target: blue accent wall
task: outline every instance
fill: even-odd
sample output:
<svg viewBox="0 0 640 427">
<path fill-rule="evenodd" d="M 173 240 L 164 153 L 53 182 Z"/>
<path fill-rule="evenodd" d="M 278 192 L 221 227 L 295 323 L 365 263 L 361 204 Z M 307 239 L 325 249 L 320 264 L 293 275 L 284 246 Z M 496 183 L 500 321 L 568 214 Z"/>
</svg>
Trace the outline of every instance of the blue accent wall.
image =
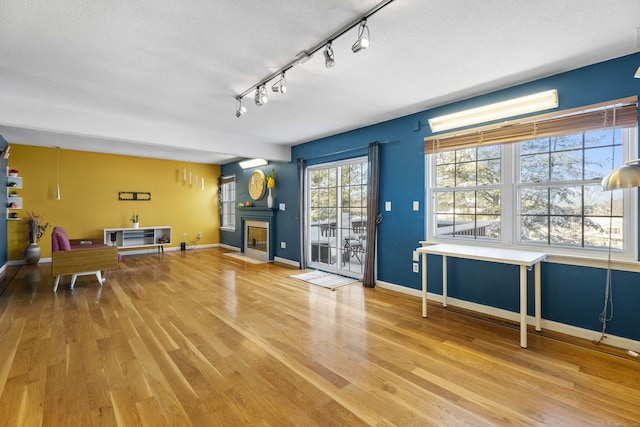
<svg viewBox="0 0 640 427">
<path fill-rule="evenodd" d="M 310 165 L 366 155 L 366 144 L 375 141 L 392 141 L 381 146 L 380 208 L 383 220 L 379 227 L 377 265 L 379 280 L 415 289 L 421 288 L 421 275 L 412 272 L 412 252 L 425 237 L 425 171 L 424 138 L 432 135 L 427 124 L 428 118 L 554 88 L 558 89 L 561 110 L 637 95 L 640 91 L 640 80 L 632 78 L 640 63 L 640 53 L 623 57 L 452 103 L 418 113 L 292 147 L 292 164 L 276 164 L 276 173 L 287 178 L 278 180 L 276 201 L 287 201 L 287 213 L 278 213 L 278 239 L 287 238 L 287 251 L 278 250 L 278 256 L 299 261 L 298 208 L 300 201 L 295 161 L 299 158 L 306 158 Z M 603 308 L 606 271 L 602 269 L 547 263 L 542 264 L 542 314 L 545 319 L 599 332 L 602 327 L 598 317 Z M 448 268 L 450 296 L 461 299 L 516 312 L 519 308 L 518 267 L 470 260 L 450 259 Z M 640 341 L 640 273 L 613 271 L 614 318 L 608 324 L 607 333 Z M 429 292 L 441 293 L 442 266 L 440 257 L 429 255 Z M 222 166 L 222 174 L 237 173 L 239 200 L 246 199 L 246 178 L 251 171 L 239 172 L 236 164 Z M 529 315 L 533 314 L 533 275 L 529 272 Z M 234 242 L 234 236 L 223 233 L 222 243 Z M 420 211 L 412 211 L 412 201 L 419 201 Z M 392 211 L 384 212 L 385 201 L 391 201 Z M 272 170 L 270 165 L 262 170 Z"/>
<path fill-rule="evenodd" d="M 248 201 L 254 206 L 267 207 L 267 192 L 260 200 L 255 201 L 250 198 L 248 191 L 248 183 L 250 175 L 256 170 L 261 170 L 269 176 L 274 168 L 276 185 L 272 192 L 274 200 L 274 206 L 277 210 L 280 203 L 285 203 L 285 211 L 276 210 L 275 215 L 275 256 L 292 260 L 299 260 L 299 204 L 297 167 L 296 163 L 272 162 L 265 166 L 243 170 L 237 162 L 221 165 L 221 176 L 236 175 L 236 205 L 240 202 L 244 203 Z M 240 219 L 236 216 L 236 228 L 234 232 L 221 230 L 220 237 L 220 243 L 241 248 L 242 233 Z M 280 243 L 286 242 L 286 248 L 282 249 Z"/>
<path fill-rule="evenodd" d="M 4 208 L 2 211 L 4 216 L 0 220 L 0 267 L 6 264 L 8 260 L 8 227 L 6 219 L 5 221 L 6 213 L 6 208 L 8 204 L 7 193 L 5 189 L 7 184 L 6 172 L 8 163 L 6 159 L 0 157 L 0 175 L 3 176 L 2 183 L 3 181 L 3 189 L 0 193 L 0 202 Z M 0 134 L 0 151 L 4 150 L 8 144 L 4 138 Z"/>
</svg>

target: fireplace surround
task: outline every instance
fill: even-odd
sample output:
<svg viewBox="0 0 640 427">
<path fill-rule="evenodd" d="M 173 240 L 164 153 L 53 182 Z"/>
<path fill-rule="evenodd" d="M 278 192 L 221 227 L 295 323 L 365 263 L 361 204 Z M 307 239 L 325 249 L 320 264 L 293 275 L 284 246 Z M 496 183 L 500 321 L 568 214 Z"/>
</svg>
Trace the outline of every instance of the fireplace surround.
<svg viewBox="0 0 640 427">
<path fill-rule="evenodd" d="M 265 207 L 237 207 L 237 216 L 240 220 L 241 226 L 241 251 L 252 258 L 264 260 L 273 261 L 275 254 L 275 216 L 274 209 Z"/>
</svg>

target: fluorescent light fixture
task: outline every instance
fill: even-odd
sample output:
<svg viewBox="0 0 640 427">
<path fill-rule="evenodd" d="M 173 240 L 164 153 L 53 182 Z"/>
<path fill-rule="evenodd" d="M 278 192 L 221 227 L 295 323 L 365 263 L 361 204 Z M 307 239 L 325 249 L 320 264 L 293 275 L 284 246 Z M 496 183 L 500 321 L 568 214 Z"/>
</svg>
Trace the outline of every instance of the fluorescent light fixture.
<svg viewBox="0 0 640 427">
<path fill-rule="evenodd" d="M 428 120 L 432 132 L 438 132 L 451 129 L 464 127 L 476 124 L 529 113 L 558 107 L 559 103 L 557 90 L 555 89 L 492 104 L 438 117 L 432 118 Z"/>
<path fill-rule="evenodd" d="M 640 78 L 640 66 L 636 71 L 634 75 L 635 78 Z"/>
<path fill-rule="evenodd" d="M 239 162 L 240 167 L 243 169 L 254 168 L 254 167 L 263 166 L 268 164 L 267 160 L 263 159 L 252 159 L 248 160 Z"/>
</svg>

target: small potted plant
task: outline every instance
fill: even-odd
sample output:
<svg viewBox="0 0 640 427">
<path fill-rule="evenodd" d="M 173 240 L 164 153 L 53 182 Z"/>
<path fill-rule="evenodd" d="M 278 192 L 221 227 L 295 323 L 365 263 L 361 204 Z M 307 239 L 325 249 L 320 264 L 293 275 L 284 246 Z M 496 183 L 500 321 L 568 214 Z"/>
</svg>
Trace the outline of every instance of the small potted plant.
<svg viewBox="0 0 640 427">
<path fill-rule="evenodd" d="M 131 218 L 130 219 L 132 222 L 134 230 L 135 228 L 136 230 L 139 226 L 139 217 L 138 213 L 133 213 Z"/>
<path fill-rule="evenodd" d="M 17 197 L 18 195 L 16 190 L 11 190 L 9 194 L 9 197 Z"/>
</svg>

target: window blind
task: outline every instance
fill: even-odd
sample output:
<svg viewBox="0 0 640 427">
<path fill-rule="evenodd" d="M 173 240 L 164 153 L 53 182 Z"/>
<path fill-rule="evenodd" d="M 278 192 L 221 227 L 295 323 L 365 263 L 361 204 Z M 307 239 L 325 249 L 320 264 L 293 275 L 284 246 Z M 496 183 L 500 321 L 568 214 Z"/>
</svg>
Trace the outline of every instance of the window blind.
<svg viewBox="0 0 640 427">
<path fill-rule="evenodd" d="M 520 120 L 507 122 L 500 127 L 488 126 L 425 138 L 424 143 L 424 153 L 429 154 L 444 151 L 488 145 L 512 143 L 558 135 L 562 135 L 602 129 L 623 128 L 633 127 L 637 125 L 638 117 L 637 97 L 603 103 L 553 114 L 548 114 L 525 118 Z"/>
</svg>

